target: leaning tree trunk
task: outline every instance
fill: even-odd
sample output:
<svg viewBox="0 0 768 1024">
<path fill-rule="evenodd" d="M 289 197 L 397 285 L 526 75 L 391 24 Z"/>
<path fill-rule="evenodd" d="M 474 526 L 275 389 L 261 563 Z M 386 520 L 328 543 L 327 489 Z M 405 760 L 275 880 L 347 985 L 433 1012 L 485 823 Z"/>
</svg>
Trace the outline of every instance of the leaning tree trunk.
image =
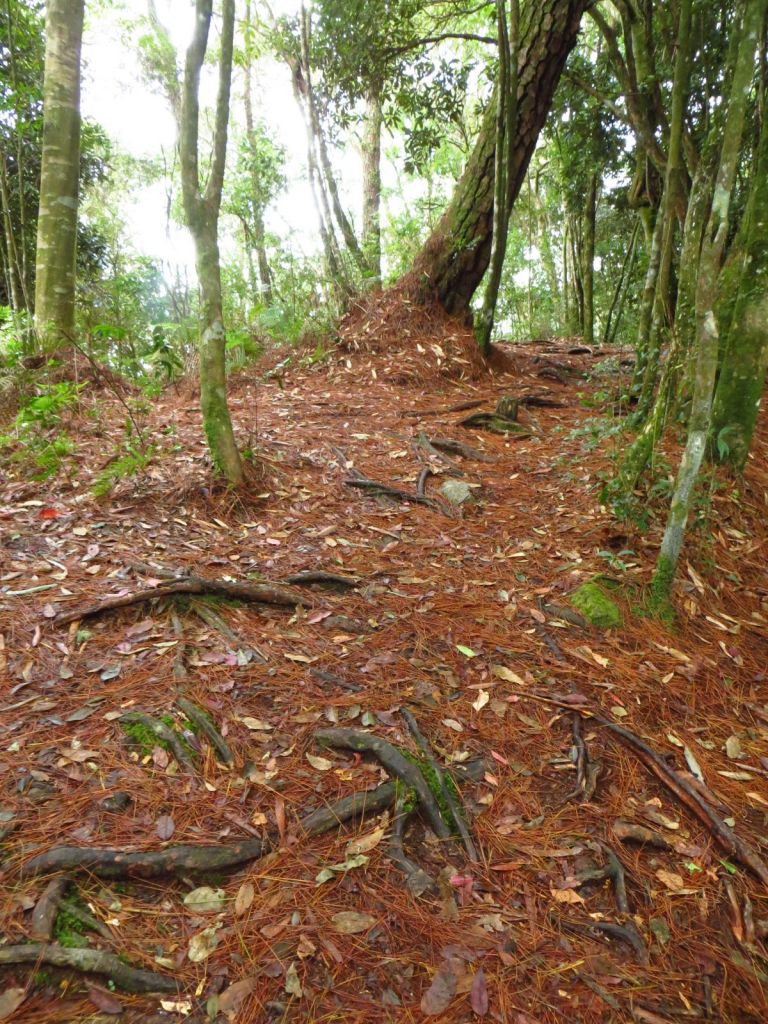
<svg viewBox="0 0 768 1024">
<path fill-rule="evenodd" d="M 417 279 L 417 295 L 424 301 L 434 297 L 449 313 L 465 313 L 489 263 L 492 241 L 496 123 L 495 104 L 491 103 L 486 110 L 478 139 L 448 207 L 416 259 L 412 273 Z M 527 4 L 520 35 L 517 96 L 518 106 L 517 141 L 508 173 L 509 194 L 513 203 L 519 191 L 567 57 L 575 45 L 582 15 L 591 0 L 540 0 L 534 4 Z"/>
<path fill-rule="evenodd" d="M 380 88 L 371 88 L 366 98 L 366 105 L 361 146 L 363 179 L 362 248 L 370 274 L 377 282 L 382 278 L 381 220 L 381 144 L 383 121 L 383 115 Z"/>
<path fill-rule="evenodd" d="M 243 466 L 235 440 L 226 394 L 226 338 L 222 313 L 221 277 L 218 244 L 218 224 L 225 167 L 234 35 L 235 0 L 223 0 L 223 15 L 219 61 L 219 76 L 214 127 L 213 154 L 205 191 L 201 192 L 199 168 L 199 80 L 207 48 L 212 12 L 212 0 L 196 0 L 195 31 L 186 55 L 182 99 L 179 149 L 185 217 L 194 242 L 201 299 L 200 371 L 201 405 L 204 429 L 215 468 L 236 486 L 244 482 Z"/>
<path fill-rule="evenodd" d="M 46 351 L 54 351 L 74 335 L 76 273 L 75 269 L 77 229 L 80 144 L 80 65 L 84 11 L 84 0 L 48 0 L 46 7 L 46 41 L 44 86 L 43 135 L 36 260 L 35 324 L 38 341 Z"/>
</svg>

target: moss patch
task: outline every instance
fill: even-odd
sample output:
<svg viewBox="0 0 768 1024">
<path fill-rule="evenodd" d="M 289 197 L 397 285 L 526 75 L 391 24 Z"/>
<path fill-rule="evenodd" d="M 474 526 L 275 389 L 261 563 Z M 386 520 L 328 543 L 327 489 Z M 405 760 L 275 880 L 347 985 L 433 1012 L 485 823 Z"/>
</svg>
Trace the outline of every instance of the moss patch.
<svg viewBox="0 0 768 1024">
<path fill-rule="evenodd" d="M 571 605 L 591 624 L 602 629 L 621 627 L 622 619 L 619 607 L 608 595 L 600 584 L 593 580 L 585 583 L 569 594 L 568 599 Z"/>
</svg>

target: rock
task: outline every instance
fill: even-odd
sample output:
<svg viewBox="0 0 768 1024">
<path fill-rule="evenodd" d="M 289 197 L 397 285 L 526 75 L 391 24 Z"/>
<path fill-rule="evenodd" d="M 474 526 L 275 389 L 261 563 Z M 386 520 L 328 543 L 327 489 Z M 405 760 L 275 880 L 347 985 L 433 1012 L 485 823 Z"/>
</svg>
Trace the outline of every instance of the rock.
<svg viewBox="0 0 768 1024">
<path fill-rule="evenodd" d="M 603 629 L 616 628 L 620 626 L 622 622 L 621 613 L 619 607 L 608 595 L 603 588 L 595 579 L 583 584 L 569 594 L 568 599 L 571 605 L 592 625 Z"/>
<path fill-rule="evenodd" d="M 440 486 L 440 492 L 445 499 L 452 505 L 459 506 L 466 502 L 472 502 L 472 488 L 467 483 L 457 480 L 447 480 Z"/>
</svg>

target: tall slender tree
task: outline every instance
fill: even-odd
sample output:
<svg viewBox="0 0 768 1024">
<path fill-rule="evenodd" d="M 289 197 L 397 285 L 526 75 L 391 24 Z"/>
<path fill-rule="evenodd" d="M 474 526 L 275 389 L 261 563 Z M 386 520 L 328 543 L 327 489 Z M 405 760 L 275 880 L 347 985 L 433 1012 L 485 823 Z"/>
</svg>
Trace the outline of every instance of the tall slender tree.
<svg viewBox="0 0 768 1024">
<path fill-rule="evenodd" d="M 44 86 L 44 120 L 36 260 L 35 324 L 39 342 L 45 351 L 54 351 L 73 336 L 75 320 L 76 257 L 81 118 L 80 107 L 81 54 L 84 13 L 84 0 L 48 0 L 46 7 L 46 40 Z"/>
<path fill-rule="evenodd" d="M 194 33 L 186 54 L 181 100 L 179 145 L 185 218 L 194 242 L 201 302 L 200 373 L 201 402 L 204 429 L 216 469 L 234 486 L 244 482 L 243 464 L 237 447 L 227 400 L 226 381 L 226 335 L 223 321 L 221 275 L 218 236 L 218 226 L 225 167 L 233 54 L 235 0 L 223 0 L 221 37 L 218 64 L 218 90 L 214 121 L 212 157 L 205 187 L 201 183 L 199 148 L 199 88 L 201 71 L 207 50 L 213 10 L 212 0 L 196 0 Z"/>
</svg>

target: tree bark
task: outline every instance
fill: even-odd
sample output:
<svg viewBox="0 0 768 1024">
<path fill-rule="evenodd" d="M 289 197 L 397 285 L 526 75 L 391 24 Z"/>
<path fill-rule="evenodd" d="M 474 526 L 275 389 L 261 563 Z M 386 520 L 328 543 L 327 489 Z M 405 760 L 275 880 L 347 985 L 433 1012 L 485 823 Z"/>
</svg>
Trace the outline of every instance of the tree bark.
<svg viewBox="0 0 768 1024">
<path fill-rule="evenodd" d="M 201 300 L 200 377 L 203 425 L 215 468 L 237 487 L 244 482 L 243 466 L 236 443 L 227 401 L 225 348 L 226 340 L 222 309 L 221 276 L 218 243 L 218 223 L 225 166 L 233 49 L 235 0 L 224 0 L 212 160 L 205 192 L 201 191 L 199 172 L 199 79 L 207 48 L 212 12 L 212 0 L 196 0 L 196 19 L 194 35 L 186 54 L 180 126 L 180 160 L 185 217 L 194 241 Z"/>
<path fill-rule="evenodd" d="M 725 121 L 717 176 L 700 261 L 696 295 L 696 340 L 694 388 L 687 440 L 677 476 L 668 519 L 658 559 L 652 587 L 655 599 L 661 607 L 669 599 L 685 532 L 693 490 L 705 452 L 712 421 L 713 395 L 717 372 L 719 337 L 715 308 L 718 278 L 729 229 L 729 209 L 739 158 L 750 84 L 752 80 L 756 47 L 768 0 L 746 0 L 739 30 L 739 46 Z"/>
<path fill-rule="evenodd" d="M 48 0 L 46 7 L 46 52 L 45 57 L 43 134 L 36 259 L 35 325 L 38 340 L 45 351 L 54 351 L 73 336 L 75 323 L 76 253 L 80 148 L 80 72 L 84 0 Z"/>
<path fill-rule="evenodd" d="M 495 104 L 491 103 L 486 110 L 477 142 L 448 207 L 416 259 L 412 273 L 415 279 L 417 296 L 424 302 L 434 298 L 450 313 L 465 313 L 489 263 L 491 247 L 494 199 L 495 123 Z M 566 60 L 576 43 L 581 17 L 590 0 L 542 0 L 526 6 L 526 16 L 521 27 L 518 66 L 517 104 L 518 108 L 517 139 L 508 179 L 511 202 L 517 197 Z"/>
<path fill-rule="evenodd" d="M 361 149 L 362 153 L 363 189 L 362 246 L 370 275 L 379 282 L 382 278 L 381 219 L 381 144 L 383 121 L 381 96 L 379 88 L 372 88 L 367 95 Z"/>
</svg>

